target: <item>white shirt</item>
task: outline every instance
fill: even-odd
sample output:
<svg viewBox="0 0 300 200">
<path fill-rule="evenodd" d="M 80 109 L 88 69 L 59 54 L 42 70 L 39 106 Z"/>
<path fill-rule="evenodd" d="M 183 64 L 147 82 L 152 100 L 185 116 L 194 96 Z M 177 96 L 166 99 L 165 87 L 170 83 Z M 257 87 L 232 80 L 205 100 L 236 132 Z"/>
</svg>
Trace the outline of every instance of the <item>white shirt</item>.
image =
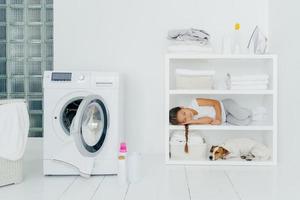
<svg viewBox="0 0 300 200">
<path fill-rule="evenodd" d="M 189 107 L 195 110 L 198 114 L 193 116 L 194 121 L 195 120 L 204 117 L 209 117 L 215 119 L 216 117 L 216 111 L 214 107 L 212 106 L 200 106 L 197 101 L 197 99 L 193 99 L 195 100 L 192 100 L 191 105 Z M 226 115 L 223 104 L 220 100 L 219 102 L 221 106 L 221 110 L 222 122 L 223 124 L 226 120 Z"/>
</svg>

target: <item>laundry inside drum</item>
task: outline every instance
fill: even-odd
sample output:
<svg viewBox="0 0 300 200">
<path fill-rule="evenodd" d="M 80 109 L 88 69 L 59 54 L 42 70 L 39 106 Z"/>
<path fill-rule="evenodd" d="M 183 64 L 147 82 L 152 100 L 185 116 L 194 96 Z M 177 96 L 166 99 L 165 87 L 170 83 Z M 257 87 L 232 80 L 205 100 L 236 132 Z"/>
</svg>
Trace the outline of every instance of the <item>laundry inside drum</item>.
<svg viewBox="0 0 300 200">
<path fill-rule="evenodd" d="M 81 98 L 73 100 L 72 100 L 67 103 L 62 110 L 61 117 L 61 123 L 64 130 L 67 135 L 70 135 L 70 128 L 73 120 L 76 114 L 80 104 L 81 103 L 83 99 Z"/>
<path fill-rule="evenodd" d="M 90 146 L 93 146 L 97 144 L 103 132 L 104 123 L 103 118 L 103 112 L 101 108 L 98 103 L 91 103 L 88 107 L 86 111 L 83 116 L 82 125 L 82 136 L 85 143 Z"/>
</svg>

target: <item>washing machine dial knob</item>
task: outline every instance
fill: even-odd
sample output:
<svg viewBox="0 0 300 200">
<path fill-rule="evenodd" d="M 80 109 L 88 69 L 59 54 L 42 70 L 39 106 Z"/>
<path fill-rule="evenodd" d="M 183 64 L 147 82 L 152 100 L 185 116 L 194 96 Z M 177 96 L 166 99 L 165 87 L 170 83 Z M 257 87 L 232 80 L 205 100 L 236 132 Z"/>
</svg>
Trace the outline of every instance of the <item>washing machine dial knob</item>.
<svg viewBox="0 0 300 200">
<path fill-rule="evenodd" d="M 85 77 L 84 75 L 80 75 L 79 78 L 80 81 L 82 81 L 86 78 Z"/>
</svg>

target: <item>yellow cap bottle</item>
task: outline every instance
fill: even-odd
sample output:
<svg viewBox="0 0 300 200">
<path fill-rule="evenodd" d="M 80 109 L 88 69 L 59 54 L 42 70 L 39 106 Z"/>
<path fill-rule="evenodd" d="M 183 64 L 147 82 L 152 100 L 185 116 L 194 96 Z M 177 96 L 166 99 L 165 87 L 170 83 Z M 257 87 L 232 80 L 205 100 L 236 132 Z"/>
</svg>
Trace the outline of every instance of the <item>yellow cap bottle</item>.
<svg viewBox="0 0 300 200">
<path fill-rule="evenodd" d="M 240 30 L 240 23 L 235 23 L 234 28 L 233 38 L 232 51 L 233 54 L 240 54 L 242 50 Z"/>
<path fill-rule="evenodd" d="M 240 30 L 240 23 L 235 23 L 235 28 L 234 26 L 235 30 Z"/>
</svg>

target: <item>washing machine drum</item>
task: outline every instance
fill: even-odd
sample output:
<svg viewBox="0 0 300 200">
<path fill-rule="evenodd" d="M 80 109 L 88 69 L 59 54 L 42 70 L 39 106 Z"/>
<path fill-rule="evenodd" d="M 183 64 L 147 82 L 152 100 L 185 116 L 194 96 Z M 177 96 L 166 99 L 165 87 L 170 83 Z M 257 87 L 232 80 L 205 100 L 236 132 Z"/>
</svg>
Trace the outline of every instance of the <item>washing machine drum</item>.
<svg viewBox="0 0 300 200">
<path fill-rule="evenodd" d="M 79 151 L 83 156 L 94 157 L 99 153 L 104 143 L 106 137 L 109 124 L 109 115 L 108 110 L 105 104 L 103 99 L 99 96 L 95 95 L 91 95 L 84 98 L 81 102 L 79 106 L 75 116 L 72 121 L 70 129 L 70 135 L 74 137 L 75 143 Z"/>
</svg>

